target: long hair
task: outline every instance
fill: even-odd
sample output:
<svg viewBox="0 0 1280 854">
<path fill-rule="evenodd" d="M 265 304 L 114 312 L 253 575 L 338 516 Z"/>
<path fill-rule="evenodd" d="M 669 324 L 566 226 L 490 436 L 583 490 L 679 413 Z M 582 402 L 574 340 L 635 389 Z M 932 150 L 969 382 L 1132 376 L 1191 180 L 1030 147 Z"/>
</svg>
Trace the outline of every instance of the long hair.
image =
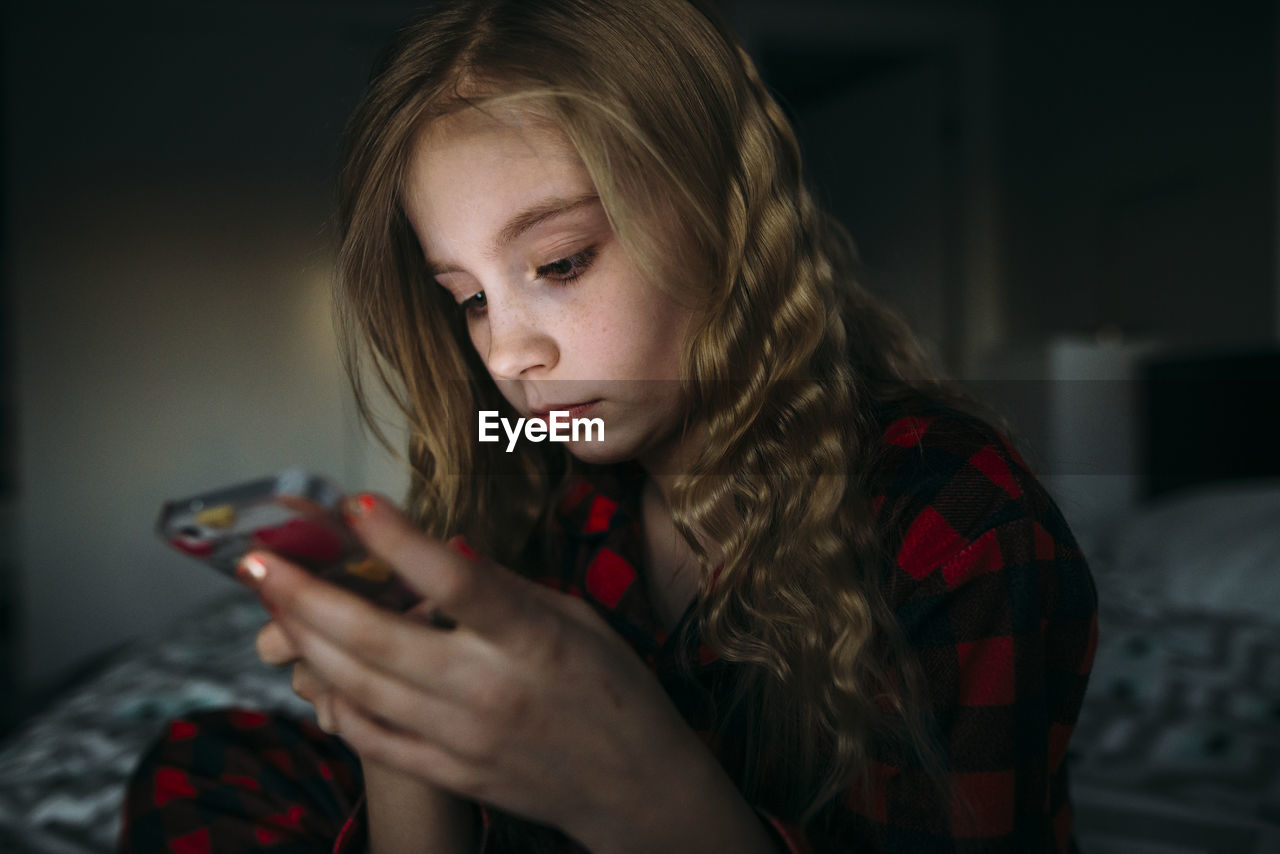
<svg viewBox="0 0 1280 854">
<path fill-rule="evenodd" d="M 546 512 L 571 464 L 562 447 L 524 442 L 512 455 L 473 440 L 477 408 L 513 413 L 484 369 L 443 289 L 434 286 L 400 201 L 409 153 L 423 124 L 456 109 L 513 99 L 563 131 L 583 161 L 616 234 L 640 270 L 699 310 L 683 359 L 682 397 L 707 430 L 698 460 L 676 479 L 670 503 L 674 524 L 702 563 L 696 622 L 706 643 L 737 668 L 734 712 L 748 731 L 739 785 L 747 797 L 786 818 L 808 823 L 850 785 L 867 784 L 873 739 L 892 736 L 936 779 L 939 766 L 920 676 L 879 584 L 886 555 L 870 506 L 879 434 L 875 407 L 941 401 L 964 408 L 970 402 L 939 380 L 905 322 L 854 281 L 852 246 L 840 228 L 817 208 L 803 180 L 798 143 L 779 106 L 713 10 L 687 0 L 474 0 L 446 4 L 404 31 L 381 63 L 349 126 L 340 184 L 340 314 L 344 359 L 364 417 L 369 418 L 361 367 L 367 359 L 409 422 L 410 513 L 436 537 L 465 532 L 500 560 L 513 561 Z M 685 238 L 677 252 L 656 223 L 674 221 Z M 721 546 L 723 563 L 713 568 L 698 533 Z"/>
</svg>

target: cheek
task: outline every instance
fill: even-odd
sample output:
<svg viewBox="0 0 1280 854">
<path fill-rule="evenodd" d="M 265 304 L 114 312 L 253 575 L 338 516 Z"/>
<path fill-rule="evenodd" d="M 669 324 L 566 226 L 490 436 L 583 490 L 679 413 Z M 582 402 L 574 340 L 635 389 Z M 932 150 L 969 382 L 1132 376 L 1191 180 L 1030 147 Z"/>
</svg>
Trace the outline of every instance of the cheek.
<svg viewBox="0 0 1280 854">
<path fill-rule="evenodd" d="M 522 413 L 527 407 L 527 401 L 517 381 L 496 378 L 490 375 L 504 400 L 515 410 Z"/>
<path fill-rule="evenodd" d="M 459 344 L 464 350 L 468 348 L 478 356 L 482 364 L 488 365 L 486 356 L 490 347 L 490 337 L 488 324 L 484 319 L 472 320 L 464 318 L 462 322 L 464 333 L 458 340 Z"/>
<path fill-rule="evenodd" d="M 678 379 L 688 326 L 687 318 L 683 315 L 667 311 L 655 314 L 651 323 L 647 324 L 648 335 L 644 347 L 643 357 L 651 367 L 656 379 L 671 380 Z"/>
<path fill-rule="evenodd" d="M 486 361 L 485 356 L 489 347 L 489 339 L 487 328 L 481 323 L 470 324 L 468 335 L 472 348 L 480 357 L 482 361 Z"/>
<path fill-rule="evenodd" d="M 594 379 L 619 379 L 637 381 L 668 381 L 678 378 L 680 354 L 676 337 L 663 327 L 633 324 L 607 328 L 591 338 L 582 352 Z"/>
<path fill-rule="evenodd" d="M 663 297 L 656 300 L 652 294 L 643 292 L 630 299 L 624 300 L 612 317 L 616 320 L 601 335 L 604 346 L 620 360 L 635 366 L 642 377 L 653 379 L 670 379 L 675 377 L 682 354 L 688 323 L 685 313 L 677 311 Z"/>
</svg>

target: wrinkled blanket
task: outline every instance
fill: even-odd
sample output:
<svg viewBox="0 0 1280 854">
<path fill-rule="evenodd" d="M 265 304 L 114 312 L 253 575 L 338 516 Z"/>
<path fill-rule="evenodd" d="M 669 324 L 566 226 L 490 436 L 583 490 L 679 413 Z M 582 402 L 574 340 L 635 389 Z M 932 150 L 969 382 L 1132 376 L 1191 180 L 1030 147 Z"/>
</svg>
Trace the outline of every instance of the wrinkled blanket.
<svg viewBox="0 0 1280 854">
<path fill-rule="evenodd" d="M 120 809 L 125 783 L 136 761 L 167 720 L 198 709 L 230 705 L 308 713 L 310 706 L 291 693 L 288 669 L 275 670 L 262 664 L 253 651 L 253 638 L 267 616 L 254 596 L 238 591 L 193 615 L 168 636 L 144 639 L 113 655 L 95 674 L 9 736 L 0 749 L 0 851 L 69 854 L 113 851 L 120 826 Z"/>
</svg>

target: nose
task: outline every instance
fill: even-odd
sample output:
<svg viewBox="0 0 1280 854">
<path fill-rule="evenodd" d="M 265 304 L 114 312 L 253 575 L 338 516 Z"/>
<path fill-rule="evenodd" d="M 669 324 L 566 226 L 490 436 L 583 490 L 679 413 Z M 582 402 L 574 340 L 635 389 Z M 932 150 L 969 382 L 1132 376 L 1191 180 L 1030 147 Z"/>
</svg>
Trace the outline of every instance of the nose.
<svg viewBox="0 0 1280 854">
<path fill-rule="evenodd" d="M 495 306 L 491 301 L 488 311 L 488 329 L 489 337 L 485 360 L 486 366 L 496 379 L 516 379 L 538 370 L 550 370 L 559 356 L 553 337 L 526 307 L 510 305 L 505 307 Z"/>
</svg>

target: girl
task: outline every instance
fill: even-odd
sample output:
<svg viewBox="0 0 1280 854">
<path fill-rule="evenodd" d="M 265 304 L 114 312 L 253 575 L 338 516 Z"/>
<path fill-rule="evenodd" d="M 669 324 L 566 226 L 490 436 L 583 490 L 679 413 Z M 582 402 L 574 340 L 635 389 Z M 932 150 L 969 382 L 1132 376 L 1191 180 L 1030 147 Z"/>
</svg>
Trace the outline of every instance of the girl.
<svg viewBox="0 0 1280 854">
<path fill-rule="evenodd" d="M 1064 518 L 1012 447 L 975 406 L 934 378 L 906 326 L 852 281 L 849 245 L 804 188 L 795 137 L 750 63 L 709 8 L 686 0 L 471 0 L 447 4 L 405 31 L 375 76 L 351 124 L 341 184 L 341 310 L 347 366 L 366 417 L 359 377 L 366 358 L 409 420 L 412 482 L 404 512 L 382 497 L 359 495 L 347 508 L 356 534 L 426 598 L 406 616 L 380 610 L 268 553 L 250 555 L 241 570 L 273 615 L 257 642 L 265 662 L 293 664 L 295 690 L 315 705 L 319 726 L 241 710 L 176 720 L 133 777 L 122 840 L 126 851 L 272 850 L 697 852 L 1074 851 L 1064 755 L 1086 685 L 1096 637 L 1096 591 Z M 603 423 L 604 440 L 479 442 L 478 413 L 546 420 L 557 410 Z"/>
</svg>

